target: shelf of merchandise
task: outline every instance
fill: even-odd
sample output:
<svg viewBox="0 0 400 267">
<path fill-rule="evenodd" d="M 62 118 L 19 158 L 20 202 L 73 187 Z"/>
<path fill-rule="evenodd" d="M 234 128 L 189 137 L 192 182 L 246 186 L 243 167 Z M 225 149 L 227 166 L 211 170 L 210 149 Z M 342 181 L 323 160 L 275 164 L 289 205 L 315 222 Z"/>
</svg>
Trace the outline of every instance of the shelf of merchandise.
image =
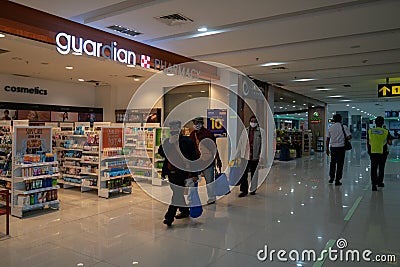
<svg viewBox="0 0 400 267">
<path fill-rule="evenodd" d="M 95 189 L 99 189 L 97 185 L 88 185 L 93 180 L 97 180 L 97 174 L 86 171 L 94 168 L 93 164 L 98 166 L 99 162 L 91 162 L 85 161 L 86 157 L 95 157 L 98 161 L 99 155 L 98 148 L 98 144 L 94 140 L 93 135 L 97 134 L 97 132 L 90 131 L 83 134 L 72 134 L 66 135 L 67 140 L 74 140 L 72 146 L 73 147 L 64 147 L 63 149 L 64 153 L 73 151 L 81 157 L 64 157 L 64 162 L 72 161 L 74 165 L 69 165 L 64 163 L 63 168 L 63 180 L 59 183 L 62 183 L 64 188 L 80 187 L 81 192 L 84 192 Z M 75 179 L 80 182 L 74 182 L 67 180 L 69 178 Z"/>
<path fill-rule="evenodd" d="M 99 186 L 98 195 L 99 197 L 108 198 L 114 193 L 132 193 L 132 175 L 129 173 L 123 173 L 127 171 L 127 166 L 132 159 L 132 155 L 126 153 L 124 146 L 123 148 L 124 140 L 124 128 L 119 126 L 105 126 L 101 128 L 100 141 L 100 163 L 98 180 L 99 178 Z M 105 175 L 110 172 L 122 172 L 122 175 L 110 177 L 110 174 Z"/>
<path fill-rule="evenodd" d="M 12 184 L 12 136 L 13 136 L 12 132 L 11 121 L 0 121 L 0 178 L 0 187 L 6 189 L 11 190 Z"/>
<path fill-rule="evenodd" d="M 154 127 L 145 127 L 129 126 L 128 123 L 125 132 L 125 148 L 129 149 L 132 156 L 131 164 L 129 166 L 133 178 L 137 180 L 142 179 L 151 181 L 152 185 L 156 185 L 160 186 L 163 185 L 161 177 L 161 169 L 156 167 L 157 163 L 164 160 L 156 155 L 159 147 L 161 143 L 161 139 L 165 138 L 165 133 L 169 133 L 168 128 Z"/>
<path fill-rule="evenodd" d="M 58 197 L 59 186 L 57 186 L 56 182 L 59 175 L 59 163 L 53 158 L 55 154 L 51 154 L 52 150 L 52 128 L 48 126 L 18 126 L 14 128 L 13 140 L 15 140 L 13 147 L 13 154 L 11 212 L 12 215 L 21 218 L 29 211 L 41 209 L 47 207 L 58 210 L 60 207 Z M 34 154 L 31 156 L 25 154 L 28 148 L 34 151 L 35 146 L 30 147 L 29 142 L 32 145 L 40 144 L 42 152 L 46 153 L 46 157 L 44 158 Z M 35 160 L 43 160 L 43 162 L 25 163 L 20 163 L 26 160 L 25 157 Z"/>
</svg>

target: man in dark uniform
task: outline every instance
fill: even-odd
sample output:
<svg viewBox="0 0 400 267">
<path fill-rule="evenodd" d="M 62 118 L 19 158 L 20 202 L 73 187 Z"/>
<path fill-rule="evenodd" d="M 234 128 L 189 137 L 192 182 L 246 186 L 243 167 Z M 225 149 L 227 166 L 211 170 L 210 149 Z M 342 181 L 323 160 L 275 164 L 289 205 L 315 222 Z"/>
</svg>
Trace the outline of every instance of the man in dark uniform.
<svg viewBox="0 0 400 267">
<path fill-rule="evenodd" d="M 377 187 L 384 187 L 383 178 L 384 180 L 384 170 L 387 157 L 389 152 L 387 144 L 392 145 L 392 139 L 387 129 L 382 127 L 384 123 L 384 117 L 378 116 L 375 121 L 376 127 L 368 130 L 367 146 L 370 157 L 371 163 L 371 175 L 372 191 L 377 191 Z M 379 170 L 379 177 L 378 174 L 378 168 Z"/>
<path fill-rule="evenodd" d="M 192 177 L 193 181 L 197 181 L 197 172 L 190 172 L 190 161 L 196 160 L 197 158 L 195 146 L 191 139 L 182 135 L 181 132 L 181 121 L 172 121 L 169 123 L 170 131 L 170 137 L 163 142 L 162 146 L 159 147 L 158 153 L 165 158 L 162 170 L 162 176 L 164 179 L 167 175 L 173 193 L 170 205 L 165 215 L 163 223 L 171 227 L 174 218 L 179 219 L 185 218 L 189 216 L 189 208 L 187 207 L 184 195 L 185 180 Z M 180 210 L 180 214 L 176 215 L 178 209 Z"/>
</svg>

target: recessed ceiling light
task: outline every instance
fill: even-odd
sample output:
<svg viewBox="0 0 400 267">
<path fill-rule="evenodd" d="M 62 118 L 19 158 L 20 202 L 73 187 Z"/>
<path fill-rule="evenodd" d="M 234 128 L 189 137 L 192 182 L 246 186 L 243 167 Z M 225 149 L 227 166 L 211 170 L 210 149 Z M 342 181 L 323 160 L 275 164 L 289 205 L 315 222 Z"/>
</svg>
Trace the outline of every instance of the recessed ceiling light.
<svg viewBox="0 0 400 267">
<path fill-rule="evenodd" d="M 354 107 L 353 105 L 352 109 L 356 108 Z"/>
<path fill-rule="evenodd" d="M 332 95 L 327 97 L 334 98 L 340 98 L 344 96 L 342 95 Z"/>
<path fill-rule="evenodd" d="M 318 88 L 314 90 L 317 91 L 329 91 L 334 89 L 328 88 Z"/>
<path fill-rule="evenodd" d="M 85 79 L 79 78 L 78 81 L 83 82 L 84 80 Z"/>
<path fill-rule="evenodd" d="M 343 102 L 350 102 L 352 100 L 346 99 L 343 99 L 339 101 Z"/>
<path fill-rule="evenodd" d="M 201 93 L 205 93 L 207 91 L 202 90 Z"/>
<path fill-rule="evenodd" d="M 294 104 L 292 107 L 296 107 Z"/>
<path fill-rule="evenodd" d="M 83 54 L 79 52 L 74 52 L 71 54 L 79 56 Z"/>
<path fill-rule="evenodd" d="M 167 73 L 167 76 L 174 76 L 174 73 Z"/>
<path fill-rule="evenodd" d="M 361 110 L 359 109 L 358 107 L 357 111 Z"/>
<path fill-rule="evenodd" d="M 294 100 L 291 102 L 296 103 L 296 101 Z"/>
<path fill-rule="evenodd" d="M 351 105 L 348 104 L 345 106 L 349 107 Z"/>
<path fill-rule="evenodd" d="M 304 82 L 317 80 L 314 78 L 300 78 L 302 79 L 297 79 L 291 80 L 294 82 Z"/>
<path fill-rule="evenodd" d="M 205 27 L 200 27 L 202 28 L 198 28 L 197 31 L 202 32 L 207 32 L 208 29 Z"/>
<path fill-rule="evenodd" d="M 132 68 L 136 67 L 134 66 L 136 65 L 128 64 L 127 67 Z"/>
<path fill-rule="evenodd" d="M 2 38 L 7 37 L 5 35 L 0 33 L 0 38 Z"/>
<path fill-rule="evenodd" d="M 316 106 L 312 105 L 312 109 L 313 108 Z"/>
<path fill-rule="evenodd" d="M 283 100 L 282 96 L 281 98 L 280 96 L 280 100 Z"/>
<path fill-rule="evenodd" d="M 134 78 L 134 81 L 140 81 L 140 79 L 138 78 Z"/>
<path fill-rule="evenodd" d="M 272 66 L 277 66 L 287 64 L 283 62 L 266 62 L 268 63 L 264 63 L 259 66 L 267 67 Z"/>
<path fill-rule="evenodd" d="M 305 106 L 308 104 L 303 104 Z"/>
<path fill-rule="evenodd" d="M 284 107 L 279 107 L 281 109 Z"/>
<path fill-rule="evenodd" d="M 69 70 L 72 70 L 74 68 L 71 66 L 66 66 L 65 68 Z"/>
</svg>

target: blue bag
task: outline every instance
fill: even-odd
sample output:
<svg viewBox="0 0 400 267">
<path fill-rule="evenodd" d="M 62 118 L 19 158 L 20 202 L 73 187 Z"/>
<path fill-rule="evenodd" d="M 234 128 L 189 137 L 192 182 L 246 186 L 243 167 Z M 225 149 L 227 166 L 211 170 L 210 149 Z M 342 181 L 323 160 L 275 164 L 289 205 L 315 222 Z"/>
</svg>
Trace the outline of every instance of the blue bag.
<svg viewBox="0 0 400 267">
<path fill-rule="evenodd" d="M 241 178 L 241 175 L 240 166 L 231 166 L 229 172 L 229 185 L 232 186 L 236 186 L 239 182 Z"/>
<path fill-rule="evenodd" d="M 196 218 L 200 217 L 203 211 L 202 205 L 200 199 L 198 192 L 198 182 L 195 182 L 193 188 L 191 188 L 190 198 L 190 217 L 195 218 Z"/>
<path fill-rule="evenodd" d="M 230 189 L 227 177 L 225 173 L 220 173 L 215 176 L 215 192 L 216 196 L 222 196 L 228 194 L 230 191 Z"/>
</svg>

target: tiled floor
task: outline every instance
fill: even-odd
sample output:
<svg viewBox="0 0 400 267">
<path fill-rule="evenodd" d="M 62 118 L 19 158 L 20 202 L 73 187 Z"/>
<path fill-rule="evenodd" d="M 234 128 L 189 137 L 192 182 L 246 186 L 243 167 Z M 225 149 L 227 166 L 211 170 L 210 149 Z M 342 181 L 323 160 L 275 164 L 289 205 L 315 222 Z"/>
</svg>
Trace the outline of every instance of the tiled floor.
<svg viewBox="0 0 400 267">
<path fill-rule="evenodd" d="M 393 254 L 400 258 L 400 163 L 393 159 L 400 158 L 400 146 L 393 147 L 386 170 L 386 188 L 377 192 L 370 192 L 369 160 L 360 143 L 353 142 L 354 149 L 346 155 L 343 183 L 341 187 L 328 184 L 328 159 L 323 152 L 287 162 L 275 162 L 266 181 L 258 191 L 257 195 L 239 199 L 237 189 L 231 194 L 218 201 L 216 205 L 205 206 L 203 216 L 197 219 L 176 220 L 172 228 L 168 228 L 161 222 L 167 206 L 151 198 L 136 186 L 132 195 L 108 199 L 98 198 L 96 194 L 88 192 L 84 193 L 69 189 L 60 191 L 61 210 L 21 219 L 11 218 L 11 237 L 0 240 L 0 266 L 52 266 L 56 267 L 73 266 L 170 266 L 319 266 L 323 264 L 306 261 L 292 261 L 280 262 L 275 252 L 273 260 L 259 261 L 256 254 L 267 245 L 268 251 L 284 249 L 288 252 L 294 250 L 302 251 L 314 249 L 318 254 L 330 240 L 336 250 L 335 241 L 342 237 L 347 240 L 347 249 L 371 250 L 375 253 Z M 399 262 L 388 264 L 372 262 L 346 262 L 332 261 L 327 257 L 322 266 L 397 266 Z M 0 230 L 4 229 L 4 219 L 0 217 Z M 350 211 L 354 205 L 354 214 Z"/>
</svg>

